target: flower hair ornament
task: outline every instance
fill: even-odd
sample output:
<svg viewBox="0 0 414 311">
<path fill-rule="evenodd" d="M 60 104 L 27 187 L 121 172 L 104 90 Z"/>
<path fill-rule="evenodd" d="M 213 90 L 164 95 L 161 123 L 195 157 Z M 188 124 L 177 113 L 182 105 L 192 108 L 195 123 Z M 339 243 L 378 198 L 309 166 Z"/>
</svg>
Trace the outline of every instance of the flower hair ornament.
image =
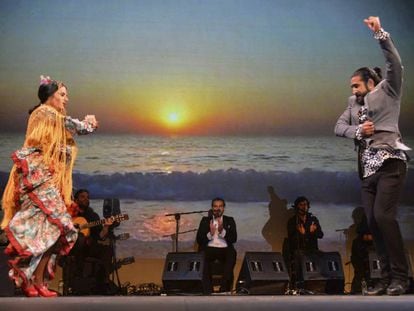
<svg viewBox="0 0 414 311">
<path fill-rule="evenodd" d="M 53 80 L 48 76 L 46 76 L 40 75 L 40 85 L 45 85 L 50 84 Z"/>
</svg>

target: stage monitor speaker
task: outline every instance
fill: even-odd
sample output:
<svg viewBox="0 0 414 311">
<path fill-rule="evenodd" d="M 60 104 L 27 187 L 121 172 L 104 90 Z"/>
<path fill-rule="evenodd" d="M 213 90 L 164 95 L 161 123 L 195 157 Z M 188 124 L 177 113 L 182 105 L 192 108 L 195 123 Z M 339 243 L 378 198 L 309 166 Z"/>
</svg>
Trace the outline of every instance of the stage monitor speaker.
<svg viewBox="0 0 414 311">
<path fill-rule="evenodd" d="M 309 291 L 331 294 L 342 294 L 344 291 L 344 273 L 340 254 L 337 252 L 317 252 L 319 253 L 305 254 L 301 256 L 301 267 L 304 284 L 304 288 Z"/>
<path fill-rule="evenodd" d="M 175 253 L 168 253 L 165 262 L 162 279 L 164 289 L 168 294 L 181 293 L 207 293 L 208 291 L 206 282 L 204 282 L 205 266 L 204 253 L 192 252 L 179 252 Z"/>
<path fill-rule="evenodd" d="M 375 251 L 370 251 L 369 254 L 369 264 L 370 278 L 373 279 L 377 279 L 381 278 L 381 270 L 380 261 Z"/>
<path fill-rule="evenodd" d="M 120 202 L 119 199 L 115 198 L 105 198 L 103 204 L 103 217 L 105 218 L 109 218 L 109 217 L 121 214 L 120 206 Z"/>
<path fill-rule="evenodd" d="M 370 251 L 369 254 L 369 260 L 370 278 L 373 279 L 380 279 L 381 277 L 381 264 L 377 254 L 375 251 Z M 405 252 L 406 256 L 409 270 L 408 271 L 408 275 L 410 279 L 413 279 L 412 263 L 411 260 L 409 253 L 407 251 Z"/>
<path fill-rule="evenodd" d="M 5 246 L 0 246 L 0 296 L 3 297 L 7 297 L 14 296 L 15 292 L 15 288 L 12 279 L 11 281 L 8 275 L 9 269 L 7 260 L 9 259 L 7 255 L 4 254 Z"/>
<path fill-rule="evenodd" d="M 289 275 L 282 254 L 277 252 L 246 252 L 239 275 L 236 286 L 237 291 L 240 292 L 245 289 L 251 294 L 256 295 L 266 295 L 285 294 L 289 281 Z"/>
</svg>

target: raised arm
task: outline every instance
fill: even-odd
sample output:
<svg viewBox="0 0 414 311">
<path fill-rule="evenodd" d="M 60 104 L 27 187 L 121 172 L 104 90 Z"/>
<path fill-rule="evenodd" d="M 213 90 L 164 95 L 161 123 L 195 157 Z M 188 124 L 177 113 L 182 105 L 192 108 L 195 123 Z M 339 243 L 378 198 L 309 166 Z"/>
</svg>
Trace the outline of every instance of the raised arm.
<svg viewBox="0 0 414 311">
<path fill-rule="evenodd" d="M 84 120 L 80 121 L 77 119 L 72 118 L 68 116 L 65 117 L 65 126 L 71 133 L 81 135 L 85 135 L 93 132 L 97 129 L 98 123 L 95 118 L 95 116 L 89 115 L 87 115 Z"/>
<path fill-rule="evenodd" d="M 374 33 L 374 38 L 378 40 L 384 56 L 385 58 L 385 80 L 388 82 L 386 86 L 386 90 L 389 95 L 395 97 L 400 97 L 401 95 L 403 68 L 400 56 L 391 38 L 390 39 L 390 34 L 382 29 L 379 17 L 372 17 L 372 16 L 364 20 L 367 25 Z"/>
</svg>

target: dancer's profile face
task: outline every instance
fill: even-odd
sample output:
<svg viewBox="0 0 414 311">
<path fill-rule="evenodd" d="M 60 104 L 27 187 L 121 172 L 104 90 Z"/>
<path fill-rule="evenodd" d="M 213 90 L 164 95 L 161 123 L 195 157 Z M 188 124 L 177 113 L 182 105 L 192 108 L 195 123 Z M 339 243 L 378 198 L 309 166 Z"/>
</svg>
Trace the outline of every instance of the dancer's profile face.
<svg viewBox="0 0 414 311">
<path fill-rule="evenodd" d="M 66 110 L 66 106 L 69 100 L 67 90 L 65 86 L 61 86 L 48 100 L 49 104 L 53 107 L 60 112 L 64 113 Z"/>
<path fill-rule="evenodd" d="M 352 94 L 356 96 L 356 99 L 359 104 L 364 104 L 363 100 L 366 94 L 373 88 L 371 88 L 372 80 L 367 83 L 364 82 L 360 76 L 355 76 L 351 78 L 350 86 L 352 91 Z"/>
</svg>

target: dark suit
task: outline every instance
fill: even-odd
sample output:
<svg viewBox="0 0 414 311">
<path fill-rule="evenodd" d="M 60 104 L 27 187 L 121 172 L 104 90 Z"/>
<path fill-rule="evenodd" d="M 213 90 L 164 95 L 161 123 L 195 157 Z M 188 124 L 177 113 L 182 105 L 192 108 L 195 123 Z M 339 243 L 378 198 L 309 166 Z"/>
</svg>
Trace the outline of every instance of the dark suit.
<svg viewBox="0 0 414 311">
<path fill-rule="evenodd" d="M 221 290 L 226 291 L 230 291 L 232 287 L 234 277 L 233 273 L 234 265 L 235 267 L 237 253 L 233 245 L 237 240 L 237 234 L 236 225 L 234 219 L 231 217 L 223 215 L 223 227 L 226 232 L 224 239 L 228 246 L 224 248 L 213 247 L 209 247 L 208 244 L 210 240 L 207 235 L 210 231 L 210 217 L 204 217 L 201 219 L 197 234 L 197 242 L 199 246 L 199 251 L 204 251 L 207 264 L 207 274 L 211 279 L 211 269 L 212 263 L 216 260 L 218 260 L 224 264 L 223 279 L 222 278 Z"/>
<path fill-rule="evenodd" d="M 290 218 L 287 225 L 289 248 L 289 253 L 286 257 L 288 258 L 288 265 L 290 270 L 291 284 L 299 288 L 303 285 L 299 284 L 303 281 L 303 272 L 301 267 L 302 257 L 307 254 L 316 253 L 319 251 L 318 244 L 318 240 L 324 236 L 318 219 L 310 213 L 307 213 L 305 222 L 302 221 L 298 215 L 296 215 Z M 305 234 L 300 233 L 297 228 L 298 223 L 304 226 Z M 312 224 L 316 224 L 316 231 L 312 233 L 309 231 Z"/>
</svg>

